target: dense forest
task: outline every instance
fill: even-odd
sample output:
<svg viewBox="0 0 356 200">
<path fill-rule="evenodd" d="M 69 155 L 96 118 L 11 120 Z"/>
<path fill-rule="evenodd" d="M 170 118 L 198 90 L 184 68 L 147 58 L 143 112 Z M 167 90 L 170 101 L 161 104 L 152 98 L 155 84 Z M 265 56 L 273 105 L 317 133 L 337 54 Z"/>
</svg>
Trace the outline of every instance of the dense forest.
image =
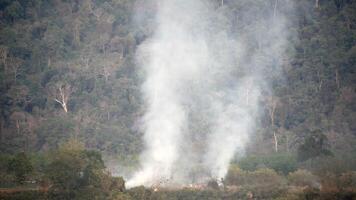
<svg viewBox="0 0 356 200">
<path fill-rule="evenodd" d="M 282 64 L 281 75 L 272 70 L 264 72 L 269 77 L 272 92 L 266 91 L 259 103 L 262 109 L 257 128 L 246 148 L 245 156 L 237 156 L 232 162 L 222 188 L 215 179 L 209 182 L 206 189 L 156 190 L 150 188 L 138 187 L 126 189 L 124 177 L 138 167 L 140 153 L 143 149 L 143 135 L 139 125 L 145 109 L 140 90 L 144 75 L 135 59 L 136 49 L 153 33 L 155 4 L 140 0 L 0 0 L 0 177 L 0 199 L 256 199 L 356 199 L 356 0 L 303 0 L 293 1 L 294 11 L 286 14 L 290 20 L 287 27 L 292 34 L 288 37 L 288 48 Z M 214 5 L 226 18 L 233 19 L 227 26 L 230 34 L 238 34 L 250 24 L 239 24 L 241 9 L 262 12 L 267 8 L 283 11 L 285 3 L 274 9 L 275 1 L 217 0 Z M 258 44 L 251 44 L 250 49 L 258 48 Z M 194 129 L 200 128 L 198 123 Z"/>
</svg>

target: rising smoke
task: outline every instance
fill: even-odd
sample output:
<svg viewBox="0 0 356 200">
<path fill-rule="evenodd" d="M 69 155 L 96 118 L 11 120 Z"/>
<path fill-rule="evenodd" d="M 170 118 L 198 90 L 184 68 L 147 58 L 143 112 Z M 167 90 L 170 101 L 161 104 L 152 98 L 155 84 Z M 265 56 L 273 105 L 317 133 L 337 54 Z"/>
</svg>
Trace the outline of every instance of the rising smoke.
<svg viewBox="0 0 356 200">
<path fill-rule="evenodd" d="M 273 71 L 276 75 L 286 46 L 286 40 L 288 36 L 285 17 L 278 10 L 278 0 L 261 1 L 237 0 L 230 4 L 240 5 L 241 10 L 233 11 L 228 9 L 229 4 L 222 5 L 213 0 L 156 0 L 157 12 L 155 18 L 156 27 L 152 36 L 141 45 L 137 53 L 137 59 L 145 74 L 145 80 L 142 86 L 143 98 L 146 104 L 147 109 L 143 119 L 143 125 L 145 149 L 141 156 L 141 168 L 127 183 L 128 187 L 143 185 L 149 186 L 164 181 L 174 184 L 181 184 L 200 183 L 212 178 L 220 178 L 226 175 L 230 161 L 236 156 L 244 154 L 244 147 L 256 126 L 261 95 L 269 91 L 268 87 L 269 78 L 264 75 Z"/>
</svg>

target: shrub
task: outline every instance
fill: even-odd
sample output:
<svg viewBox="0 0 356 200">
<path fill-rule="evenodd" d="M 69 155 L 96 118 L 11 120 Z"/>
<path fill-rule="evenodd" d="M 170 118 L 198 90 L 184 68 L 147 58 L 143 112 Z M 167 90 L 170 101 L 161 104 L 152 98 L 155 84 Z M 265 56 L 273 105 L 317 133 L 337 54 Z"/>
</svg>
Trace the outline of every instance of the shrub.
<svg viewBox="0 0 356 200">
<path fill-rule="evenodd" d="M 30 160 L 26 154 L 24 153 L 19 153 L 10 160 L 8 164 L 8 172 L 12 173 L 14 174 L 16 178 L 16 182 L 20 184 L 23 184 L 29 174 L 33 171 L 33 167 Z"/>
<path fill-rule="evenodd" d="M 262 168 L 264 169 L 259 169 L 255 171 L 244 171 L 233 165 L 229 170 L 226 179 L 226 183 L 229 185 L 235 185 L 239 186 L 241 193 L 246 193 L 251 192 L 253 196 L 259 198 L 263 199 L 270 198 L 278 196 L 283 193 L 286 189 L 286 181 L 283 176 L 281 176 L 272 169 Z"/>
<path fill-rule="evenodd" d="M 311 171 L 315 174 L 319 176 L 324 176 L 328 174 L 328 173 L 339 174 L 339 175 L 345 172 L 350 171 L 355 171 L 356 169 L 356 160 L 354 155 L 348 155 L 342 154 L 344 155 L 340 155 L 332 157 L 320 157 L 313 160 L 310 160 L 309 163 L 304 163 L 306 167 L 310 168 Z"/>
<path fill-rule="evenodd" d="M 286 182 L 284 178 L 276 173 L 274 170 L 265 168 L 266 169 L 260 169 L 253 172 L 248 172 L 245 181 L 245 188 L 252 192 L 253 196 L 261 199 L 270 198 L 278 196 L 282 193 L 283 193 L 286 188 L 285 185 Z"/>
<path fill-rule="evenodd" d="M 288 178 L 290 185 L 297 186 L 307 186 L 315 188 L 315 187 L 319 188 L 320 184 L 318 178 L 310 172 L 306 170 L 302 170 L 300 169 L 296 171 L 289 173 Z"/>
<path fill-rule="evenodd" d="M 0 199 L 13 200 L 47 200 L 46 194 L 40 191 L 21 191 L 13 193 L 8 193 L 4 192 L 0 193 Z"/>
<path fill-rule="evenodd" d="M 356 192 L 356 171 L 351 171 L 353 172 L 346 172 L 341 175 L 339 179 L 339 184 L 345 189 L 349 188 L 351 189 L 353 188 Z"/>
<path fill-rule="evenodd" d="M 239 167 L 244 170 L 251 171 L 258 170 L 256 169 L 263 168 L 268 168 L 273 169 L 278 172 L 285 174 L 287 174 L 296 170 L 297 168 L 297 162 L 295 157 L 290 154 L 280 153 L 270 155 L 266 156 L 248 156 L 246 157 L 241 159 L 238 163 Z"/>
<path fill-rule="evenodd" d="M 246 174 L 247 172 L 242 170 L 236 165 L 232 164 L 230 167 L 226 176 L 226 184 L 231 185 L 238 185 L 244 182 L 244 178 L 246 178 Z"/>
<path fill-rule="evenodd" d="M 104 162 L 102 161 L 101 154 L 97 152 L 84 149 L 83 144 L 75 140 L 70 140 L 70 141 L 61 146 L 61 148 L 54 152 L 53 159 L 46 169 L 46 174 L 52 185 L 49 192 L 51 199 L 102 199 L 110 192 L 109 190 L 111 185 L 119 184 L 118 181 L 112 180 L 109 174 L 105 170 Z"/>
<path fill-rule="evenodd" d="M 150 196 L 151 198 L 152 191 L 148 189 L 143 186 L 138 186 L 140 187 L 135 187 L 128 190 L 128 194 L 133 198 L 131 199 L 140 200 L 147 200 L 151 199 Z"/>
</svg>

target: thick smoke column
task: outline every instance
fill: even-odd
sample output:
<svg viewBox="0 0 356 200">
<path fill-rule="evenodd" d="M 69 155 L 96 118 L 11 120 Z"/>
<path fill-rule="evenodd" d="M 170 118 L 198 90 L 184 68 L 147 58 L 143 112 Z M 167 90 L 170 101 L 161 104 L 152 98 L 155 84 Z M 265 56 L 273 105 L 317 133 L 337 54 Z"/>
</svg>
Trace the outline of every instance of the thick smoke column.
<svg viewBox="0 0 356 200">
<path fill-rule="evenodd" d="M 153 38 L 148 41 L 141 48 L 139 55 L 143 57 L 145 70 L 147 78 L 143 86 L 143 91 L 148 108 L 144 120 L 145 138 L 147 150 L 142 154 L 142 160 L 143 170 L 138 173 L 127 185 L 143 184 L 150 185 L 160 180 L 170 178 L 172 174 L 174 164 L 177 160 L 179 151 L 179 145 L 182 141 L 182 137 L 187 125 L 187 111 L 183 104 L 185 96 L 184 92 L 184 87 L 198 75 L 208 59 L 207 56 L 205 43 L 200 39 L 198 34 L 194 35 L 193 31 L 197 28 L 194 14 L 200 3 L 193 1 L 164 1 L 159 6 L 159 10 L 157 17 L 158 27 Z"/>
<path fill-rule="evenodd" d="M 259 11 L 247 8 L 239 14 L 240 18 L 231 16 L 235 15 L 226 11 L 225 6 L 217 7 L 216 1 L 196 0 L 164 0 L 157 3 L 158 7 L 155 19 L 157 26 L 152 37 L 144 42 L 140 47 L 137 54 L 137 59 L 145 73 L 145 80 L 142 86 L 142 90 L 147 108 L 143 121 L 145 149 L 141 156 L 141 162 L 142 168 L 127 183 L 128 187 L 139 185 L 149 186 L 167 180 L 171 183 L 186 184 L 205 181 L 211 178 L 220 178 L 225 176 L 231 159 L 237 154 L 242 154 L 246 143 L 255 126 L 258 115 L 258 107 L 261 91 L 268 91 L 268 78 L 263 74 L 273 67 L 277 74 L 281 55 L 285 48 L 286 39 L 287 35 L 285 31 L 285 19 L 276 12 L 277 2 L 264 3 L 266 10 Z M 241 1 L 241 5 L 249 5 L 252 1 Z"/>
</svg>

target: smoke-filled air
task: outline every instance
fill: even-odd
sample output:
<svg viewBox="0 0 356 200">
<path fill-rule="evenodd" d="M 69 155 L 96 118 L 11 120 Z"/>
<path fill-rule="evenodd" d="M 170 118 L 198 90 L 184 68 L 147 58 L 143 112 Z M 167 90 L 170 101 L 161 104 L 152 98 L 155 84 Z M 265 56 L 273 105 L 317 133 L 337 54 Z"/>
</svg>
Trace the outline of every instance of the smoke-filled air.
<svg viewBox="0 0 356 200">
<path fill-rule="evenodd" d="M 91 199 L 169 200 L 184 199 L 209 200 L 262 199 L 356 199 L 356 0 L 45 0 L 0 0 L 0 199 L 76 200 Z"/>
<path fill-rule="evenodd" d="M 128 187 L 140 185 L 150 186 L 156 184 L 168 186 L 176 185 L 199 184 L 212 179 L 219 180 L 225 177 L 230 163 L 233 159 L 237 159 L 244 154 L 244 148 L 254 130 L 258 124 L 260 96 L 269 94 L 270 78 L 265 76 L 265 72 L 273 70 L 277 73 L 285 51 L 286 38 L 289 34 L 286 30 L 287 18 L 277 9 L 279 1 L 264 2 L 264 10 L 239 10 L 240 19 L 229 17 L 233 13 L 224 12 L 224 1 L 219 2 L 202 0 L 166 0 L 155 2 L 155 29 L 152 35 L 141 44 L 136 54 L 136 59 L 145 77 L 141 88 L 145 107 L 142 128 L 145 146 L 140 158 L 140 167 L 127 182 Z M 231 27 L 242 27 L 235 30 Z M 283 0 L 283 4 L 289 3 Z"/>
</svg>

